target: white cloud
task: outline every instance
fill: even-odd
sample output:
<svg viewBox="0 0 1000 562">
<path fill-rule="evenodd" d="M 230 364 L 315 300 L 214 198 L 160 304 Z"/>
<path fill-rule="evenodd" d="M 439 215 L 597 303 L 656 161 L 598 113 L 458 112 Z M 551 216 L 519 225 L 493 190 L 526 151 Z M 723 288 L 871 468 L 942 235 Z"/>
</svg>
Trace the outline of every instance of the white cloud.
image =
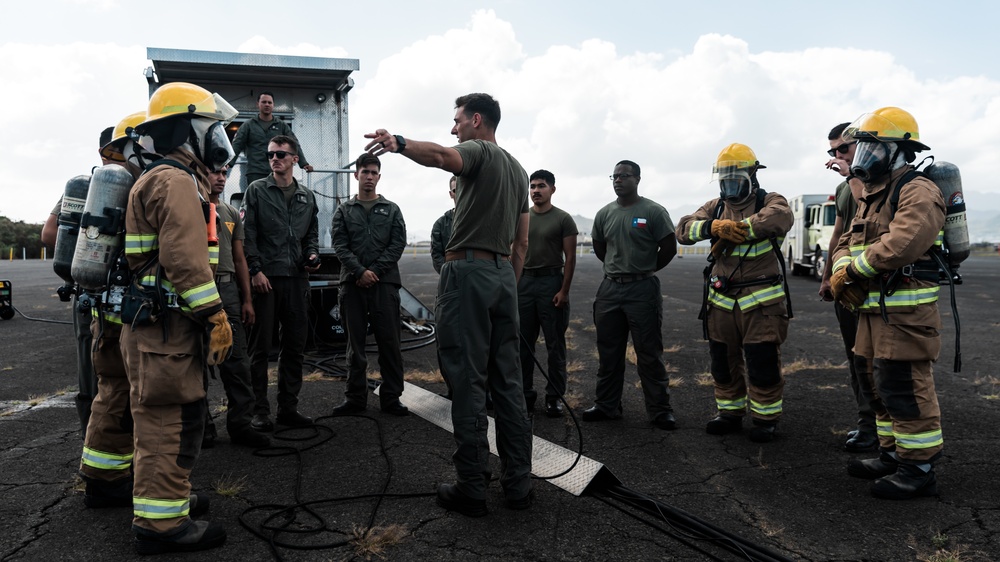
<svg viewBox="0 0 1000 562">
<path fill-rule="evenodd" d="M 834 125 L 884 105 L 897 105 L 915 114 L 923 139 L 938 157 L 959 164 L 968 191 L 1000 192 L 992 177 L 996 146 L 1000 146 L 1000 82 L 983 77 L 961 77 L 948 81 L 932 80 L 901 64 L 893 53 L 855 48 L 812 48 L 795 51 L 754 51 L 742 37 L 707 33 L 682 52 L 621 52 L 614 42 L 596 38 L 528 54 L 512 25 L 491 11 L 478 11 L 462 26 L 416 40 L 380 61 L 362 59 L 350 97 L 351 155 L 359 154 L 366 142 L 362 135 L 380 126 L 411 138 L 454 144 L 450 131 L 455 97 L 473 91 L 491 92 L 501 103 L 504 112 L 497 139 L 530 171 L 543 167 L 555 173 L 559 190 L 553 202 L 570 212 L 590 216 L 614 197 L 608 177 L 616 161 L 627 157 L 643 165 L 642 193 L 677 213 L 689 213 L 717 192 L 709 182 L 711 166 L 720 149 L 731 142 L 748 143 L 769 168 L 760 173 L 763 188 L 789 195 L 832 191 L 840 177 L 824 169 L 827 131 Z M 98 131 L 136 108 L 147 95 L 141 71 L 147 65 L 142 47 L 78 43 L 64 46 L 0 45 L 0 75 L 5 76 L 4 100 L 12 130 L 42 133 L 18 141 L 0 160 L 0 213 L 18 219 L 43 221 L 66 180 L 97 163 L 93 149 Z M 384 156 L 381 192 L 401 205 L 411 233 L 425 239 L 434 220 L 449 206 L 446 172 L 423 168 L 398 155 Z M 257 35 L 241 43 L 236 50 L 305 56 L 352 57 L 347 49 L 310 42 L 281 44 Z"/>
</svg>

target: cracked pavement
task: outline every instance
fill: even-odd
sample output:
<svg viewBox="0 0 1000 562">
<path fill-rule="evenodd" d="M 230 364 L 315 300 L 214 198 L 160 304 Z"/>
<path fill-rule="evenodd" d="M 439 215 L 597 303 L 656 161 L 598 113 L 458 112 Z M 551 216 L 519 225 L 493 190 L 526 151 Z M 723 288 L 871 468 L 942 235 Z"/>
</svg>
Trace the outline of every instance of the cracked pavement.
<svg viewBox="0 0 1000 562">
<path fill-rule="evenodd" d="M 795 314 L 782 356 L 786 368 L 785 410 L 775 443 L 751 444 L 745 433 L 718 437 L 705 434 L 704 425 L 714 414 L 711 386 L 698 384 L 698 375 L 708 372 L 709 358 L 696 315 L 700 306 L 702 257 L 684 256 L 659 273 L 665 297 L 663 335 L 679 429 L 665 433 L 647 424 L 633 365 L 626 370 L 624 420 L 583 425 L 584 455 L 604 464 L 626 486 L 795 560 L 925 560 L 939 550 L 959 554 L 963 562 L 1000 559 L 1000 488 L 993 477 L 996 472 L 1000 349 L 997 345 L 999 257 L 973 256 L 961 267 L 966 283 L 956 288 L 962 322 L 963 373 L 951 373 L 954 333 L 947 289 L 941 292 L 943 351 L 934 371 L 943 415 L 945 449 L 937 470 L 942 496 L 907 502 L 878 501 L 868 494 L 869 482 L 848 477 L 845 466 L 854 457 L 841 448 L 855 419 L 845 360 L 831 305 L 818 300 L 815 280 L 790 278 Z M 248 507 L 293 505 L 300 473 L 299 498 L 324 520 L 328 531 L 309 537 L 284 535 L 281 539 L 306 545 L 344 542 L 356 528 L 402 526 L 403 536 L 370 559 L 403 560 L 710 560 L 670 534 L 667 522 L 651 527 L 593 496 L 576 497 L 546 482 L 535 481 L 536 503 L 528 512 L 506 510 L 498 483 L 490 485 L 487 518 L 472 519 L 437 508 L 432 495 L 438 483 L 453 481 L 453 436 L 416 416 L 397 418 L 379 413 L 374 395 L 365 415 L 379 423 L 350 417 L 318 420 L 334 432 L 326 442 L 305 432 L 281 432 L 280 446 L 304 449 L 299 456 L 263 456 L 228 443 L 223 414 L 215 419 L 221 436 L 214 448 L 204 450 L 192 476 L 194 490 L 211 494 L 211 517 L 224 523 L 230 536 L 225 547 L 207 554 L 159 559 L 273 560 L 268 544 L 239 524 Z M 76 381 L 72 326 L 29 321 L 19 315 L 0 324 L 0 494 L 0 560 L 133 560 L 129 509 L 84 509 L 75 474 L 82 445 L 72 397 Z M 571 295 L 570 364 L 579 363 L 568 388 L 577 413 L 592 404 L 596 361 L 590 308 L 602 273 L 596 257 L 581 255 Z M 0 278 L 13 280 L 13 304 L 31 317 L 70 320 L 69 305 L 54 297 L 59 283 L 48 262 L 2 262 Z M 343 398 L 344 380 L 322 377 L 303 383 L 300 411 L 315 418 L 327 414 Z M 407 289 L 432 308 L 437 281 L 428 256 L 405 253 L 400 264 Z M 534 434 L 575 451 L 578 437 L 569 420 L 534 417 Z M 278 549 L 285 561 L 364 560 L 365 554 L 344 546 L 316 550 Z M 407 371 L 436 371 L 434 346 L 403 353 Z M 245 523 L 253 527 L 280 508 L 248 512 Z M 684 539 L 727 561 L 740 559 L 703 542 Z M 214 411 L 224 399 L 220 383 L 213 380 L 210 395 Z M 234 496 L 219 495 L 219 483 L 243 482 Z M 443 383 L 410 381 L 435 392 L 444 392 Z M 293 526 L 314 525 L 301 509 Z M 379 502 L 371 496 L 384 488 L 388 495 Z M 380 431 L 390 464 L 380 448 Z M 492 457 L 494 476 L 500 463 Z"/>
</svg>

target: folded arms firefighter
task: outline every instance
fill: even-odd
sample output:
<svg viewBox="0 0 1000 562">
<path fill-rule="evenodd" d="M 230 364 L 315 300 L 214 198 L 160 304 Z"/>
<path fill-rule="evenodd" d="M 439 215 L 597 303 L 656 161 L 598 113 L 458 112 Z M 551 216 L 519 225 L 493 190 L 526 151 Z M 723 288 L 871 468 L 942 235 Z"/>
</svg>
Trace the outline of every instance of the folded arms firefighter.
<svg viewBox="0 0 1000 562">
<path fill-rule="evenodd" d="M 928 178 L 913 172 L 914 153 L 930 149 L 920 142 L 917 125 L 912 115 L 896 107 L 885 107 L 861 117 L 844 130 L 844 138 L 858 143 L 850 173 L 865 183 L 856 217 L 840 239 L 835 253 L 831 289 L 837 301 L 860 311 L 855 350 L 856 362 L 871 362 L 857 372 L 873 372 L 874 386 L 882 403 L 874 404 L 880 447 L 879 458 L 851 462 L 847 470 L 852 476 L 875 480 L 870 493 L 881 498 L 908 499 L 938 493 L 932 463 L 940 456 L 943 443 L 938 405 L 931 365 L 939 355 L 938 268 L 931 256 L 941 244 L 945 215 L 945 204 L 939 188 Z"/>
<path fill-rule="evenodd" d="M 707 272 L 702 314 L 709 345 L 718 415 L 707 423 L 706 432 L 717 435 L 740 431 L 748 408 L 754 424 L 748 437 L 757 443 L 773 441 L 777 423 L 782 413 L 784 381 L 781 370 L 780 347 L 787 335 L 789 312 L 779 246 L 793 222 L 793 216 L 785 198 L 777 193 L 765 193 L 759 186 L 755 173 L 762 168 L 754 152 L 746 145 L 734 143 L 721 150 L 713 170 L 720 187 L 720 197 L 709 201 L 693 214 L 683 217 L 677 226 L 678 240 L 683 245 L 709 239 L 713 243 Z"/>
<path fill-rule="evenodd" d="M 210 248 L 206 234 L 210 216 L 208 171 L 221 168 L 234 156 L 224 128 L 238 113 L 222 98 L 190 83 L 163 84 L 151 97 L 145 121 L 136 127 L 142 147 L 165 157 L 148 167 L 130 192 L 126 217 L 126 253 L 134 287 L 123 303 L 123 322 L 132 324 L 122 331 L 121 348 L 130 384 L 135 440 L 133 506 L 137 550 L 141 553 L 200 550 L 222 545 L 226 536 L 221 524 L 190 520 L 190 474 L 200 451 L 205 420 L 205 367 L 224 360 L 232 345 L 232 332 L 214 281 L 213 269 L 218 260 L 217 247 Z"/>
</svg>

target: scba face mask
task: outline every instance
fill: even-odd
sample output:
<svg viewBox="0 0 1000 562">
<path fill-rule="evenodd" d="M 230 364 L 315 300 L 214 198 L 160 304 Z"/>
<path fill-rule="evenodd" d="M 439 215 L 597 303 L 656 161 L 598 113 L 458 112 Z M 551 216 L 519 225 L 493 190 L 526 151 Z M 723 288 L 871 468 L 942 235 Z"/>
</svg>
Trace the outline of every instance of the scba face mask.
<svg viewBox="0 0 1000 562">
<path fill-rule="evenodd" d="M 191 124 L 193 135 L 192 143 L 198 156 L 207 167 L 214 171 L 218 171 L 232 160 L 236 155 L 226 132 L 224 122 L 200 118 L 193 118 Z"/>
<path fill-rule="evenodd" d="M 863 141 L 858 142 L 854 158 L 849 172 L 868 184 L 889 172 L 893 168 L 892 164 L 898 154 L 898 148 L 896 143 L 891 142 Z"/>
<path fill-rule="evenodd" d="M 753 183 L 749 173 L 744 170 L 721 172 L 718 181 L 720 189 L 720 198 L 731 203 L 740 203 L 746 200 L 749 196 L 753 187 Z"/>
</svg>

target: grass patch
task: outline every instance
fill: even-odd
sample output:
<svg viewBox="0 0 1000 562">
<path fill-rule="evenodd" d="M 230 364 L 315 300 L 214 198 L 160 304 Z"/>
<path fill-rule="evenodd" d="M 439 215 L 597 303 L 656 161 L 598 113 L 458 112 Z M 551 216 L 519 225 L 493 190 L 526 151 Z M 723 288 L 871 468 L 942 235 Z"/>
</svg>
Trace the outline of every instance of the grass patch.
<svg viewBox="0 0 1000 562">
<path fill-rule="evenodd" d="M 695 383 L 699 386 L 714 386 L 714 380 L 711 373 L 704 372 L 706 373 L 700 373 L 695 376 Z"/>
<path fill-rule="evenodd" d="M 247 488 L 248 480 L 246 476 L 234 477 L 231 473 L 220 478 L 213 483 L 213 488 L 218 495 L 225 497 L 235 497 Z"/>
<path fill-rule="evenodd" d="M 75 387 L 64 387 L 64 388 L 56 390 L 54 394 L 54 396 L 62 396 L 67 394 L 75 390 Z"/>
<path fill-rule="evenodd" d="M 669 347 L 664 348 L 664 352 L 667 353 L 675 353 L 681 351 L 684 347 L 678 344 L 676 344 Z"/>
<path fill-rule="evenodd" d="M 29 395 L 28 402 L 29 406 L 33 407 L 37 406 L 42 403 L 45 399 L 45 397 L 36 395 Z"/>
<path fill-rule="evenodd" d="M 637 365 L 637 356 L 633 344 L 629 342 L 626 349 L 626 360 L 629 364 L 633 365 Z"/>
<path fill-rule="evenodd" d="M 668 373 L 675 373 L 680 371 L 677 367 L 673 367 L 670 363 L 665 363 L 665 371 Z"/>
<path fill-rule="evenodd" d="M 568 361 L 566 367 L 567 374 L 572 373 L 576 373 L 584 371 L 585 365 L 580 361 Z"/>
<path fill-rule="evenodd" d="M 807 370 L 815 370 L 834 369 L 839 366 L 828 360 L 825 360 L 821 362 L 816 362 L 805 359 L 800 359 L 782 366 L 782 372 L 786 375 Z"/>
<path fill-rule="evenodd" d="M 668 382 L 668 388 L 675 388 L 683 386 L 685 381 L 684 377 L 671 377 Z"/>
<path fill-rule="evenodd" d="M 350 541 L 354 548 L 357 556 L 370 560 L 374 557 L 385 559 L 385 553 L 387 549 L 400 543 L 407 534 L 406 529 L 400 525 L 394 524 L 386 527 L 374 527 L 367 529 L 356 526 L 352 529 Z"/>
<path fill-rule="evenodd" d="M 412 370 L 406 372 L 406 380 L 430 383 L 443 383 L 444 379 L 438 370 L 431 370 Z"/>
</svg>

